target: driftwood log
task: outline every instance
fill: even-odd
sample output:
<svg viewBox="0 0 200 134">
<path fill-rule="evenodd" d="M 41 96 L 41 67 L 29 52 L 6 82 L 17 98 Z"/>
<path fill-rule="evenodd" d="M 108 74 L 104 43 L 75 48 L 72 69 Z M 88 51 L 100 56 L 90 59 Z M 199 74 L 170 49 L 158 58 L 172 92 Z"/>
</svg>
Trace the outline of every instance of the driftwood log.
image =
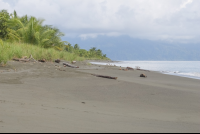
<svg viewBox="0 0 200 134">
<path fill-rule="evenodd" d="M 149 70 L 141 69 L 136 69 L 142 71 L 146 71 L 151 72 Z"/>
<path fill-rule="evenodd" d="M 148 77 L 144 74 L 141 74 L 140 77 L 146 77 L 144 78 Z"/>
<path fill-rule="evenodd" d="M 104 78 L 115 79 L 116 81 L 117 77 L 106 76 L 102 75 L 92 74 L 91 75 L 98 77 L 102 77 Z"/>
<path fill-rule="evenodd" d="M 23 59 L 13 58 L 13 60 L 18 61 L 29 62 L 29 59 Z"/>
<path fill-rule="evenodd" d="M 80 68 L 78 66 L 74 66 L 70 64 L 64 62 L 63 65 L 65 65 L 69 67 L 76 68 Z"/>
<path fill-rule="evenodd" d="M 17 58 L 13 58 L 14 61 L 19 61 L 21 60 Z"/>
<path fill-rule="evenodd" d="M 133 68 L 129 67 L 125 68 L 128 70 L 135 70 Z"/>
<path fill-rule="evenodd" d="M 55 60 L 56 63 L 60 63 L 60 60 L 58 59 Z"/>
<path fill-rule="evenodd" d="M 41 62 L 45 62 L 47 60 L 44 59 L 42 59 L 37 61 Z"/>
</svg>

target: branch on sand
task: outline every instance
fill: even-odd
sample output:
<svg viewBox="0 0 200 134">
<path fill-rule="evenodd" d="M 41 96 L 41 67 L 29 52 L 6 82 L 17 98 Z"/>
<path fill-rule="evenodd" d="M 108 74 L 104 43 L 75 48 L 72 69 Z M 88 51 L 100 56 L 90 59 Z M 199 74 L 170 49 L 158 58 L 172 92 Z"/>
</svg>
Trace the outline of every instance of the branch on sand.
<svg viewBox="0 0 200 134">
<path fill-rule="evenodd" d="M 13 58 L 14 61 L 18 61 L 29 62 L 29 59 L 23 59 Z"/>
<path fill-rule="evenodd" d="M 74 66 L 70 64 L 64 62 L 63 65 L 65 65 L 69 67 L 76 68 L 80 68 L 78 66 Z"/>
<path fill-rule="evenodd" d="M 116 81 L 117 77 L 106 76 L 102 75 L 92 74 L 91 75 L 98 77 L 102 77 L 104 78 L 115 79 Z"/>
</svg>

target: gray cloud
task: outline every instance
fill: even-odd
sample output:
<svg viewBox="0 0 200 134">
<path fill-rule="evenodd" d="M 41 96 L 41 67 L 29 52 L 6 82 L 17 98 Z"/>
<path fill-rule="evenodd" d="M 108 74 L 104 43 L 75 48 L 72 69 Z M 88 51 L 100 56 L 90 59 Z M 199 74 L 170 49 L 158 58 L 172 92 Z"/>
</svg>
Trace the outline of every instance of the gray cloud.
<svg viewBox="0 0 200 134">
<path fill-rule="evenodd" d="M 199 36 L 200 36 L 200 16 L 200 9 L 199 11 L 200 4 L 200 0 L 130 0 L 0 0 L 0 9 L 6 9 L 10 12 L 17 11 L 19 15 L 24 15 L 26 14 L 31 15 L 45 19 L 47 24 L 50 24 L 60 28 L 67 36 L 78 36 L 84 39 L 89 38 L 94 38 L 100 35 L 115 36 L 124 35 L 128 35 L 135 38 L 147 39 L 156 40 L 162 40 L 180 42 L 200 42 Z"/>
</svg>

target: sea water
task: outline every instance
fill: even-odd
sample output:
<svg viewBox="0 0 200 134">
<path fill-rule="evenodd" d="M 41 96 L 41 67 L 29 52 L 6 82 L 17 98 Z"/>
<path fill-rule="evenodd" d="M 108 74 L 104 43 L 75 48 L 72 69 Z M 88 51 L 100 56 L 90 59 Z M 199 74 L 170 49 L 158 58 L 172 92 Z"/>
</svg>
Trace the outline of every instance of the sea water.
<svg viewBox="0 0 200 134">
<path fill-rule="evenodd" d="M 181 77 L 185 77 L 197 79 L 200 79 L 200 61 L 119 61 L 117 62 L 112 62 L 108 63 L 100 62 L 90 62 L 93 64 L 110 65 L 114 65 L 124 67 L 131 67 L 133 68 L 140 67 L 140 69 L 152 70 L 153 71 L 158 71 L 165 74 L 181 76 Z"/>
</svg>

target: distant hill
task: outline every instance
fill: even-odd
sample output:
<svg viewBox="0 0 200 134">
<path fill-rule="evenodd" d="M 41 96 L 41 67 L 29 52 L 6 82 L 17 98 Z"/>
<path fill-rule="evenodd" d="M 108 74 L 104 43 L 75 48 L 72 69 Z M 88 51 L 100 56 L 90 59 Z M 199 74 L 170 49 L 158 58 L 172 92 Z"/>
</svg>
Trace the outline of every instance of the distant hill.
<svg viewBox="0 0 200 134">
<path fill-rule="evenodd" d="M 162 41 L 155 41 L 136 39 L 131 38 L 127 36 L 114 37 L 100 36 L 96 37 L 98 38 L 92 38 L 84 40 L 82 40 L 79 38 L 64 38 L 66 39 L 63 39 L 68 41 L 72 44 L 78 43 L 81 47 L 85 49 L 89 49 L 92 47 L 97 47 L 97 49 L 101 49 L 103 52 L 108 57 L 113 60 L 147 60 L 160 61 L 158 60 L 165 61 L 200 61 L 200 43 L 198 44 L 193 43 L 191 44 L 179 44 L 181 43 L 173 44 Z"/>
</svg>

